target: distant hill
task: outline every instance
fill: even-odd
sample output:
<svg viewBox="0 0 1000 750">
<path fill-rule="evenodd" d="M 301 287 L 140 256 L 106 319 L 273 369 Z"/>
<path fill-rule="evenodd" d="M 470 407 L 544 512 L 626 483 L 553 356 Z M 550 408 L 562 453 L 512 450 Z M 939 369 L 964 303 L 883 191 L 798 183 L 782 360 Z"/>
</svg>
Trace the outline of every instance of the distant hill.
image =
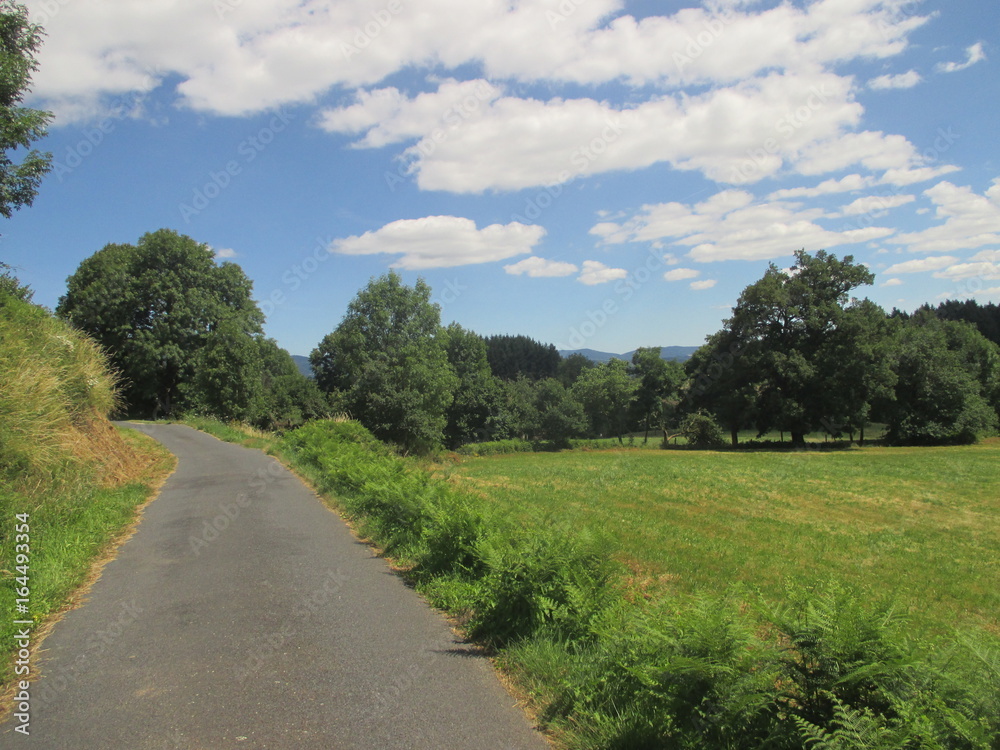
<svg viewBox="0 0 1000 750">
<path fill-rule="evenodd" d="M 301 373 L 306 376 L 312 378 L 313 374 L 312 368 L 308 357 L 301 355 L 291 355 L 293 360 Z"/>
<path fill-rule="evenodd" d="M 577 350 L 564 350 L 559 352 L 564 358 L 574 354 L 580 354 L 597 363 L 602 363 L 614 358 L 631 361 L 635 350 L 622 354 L 609 353 L 590 349 L 581 349 Z M 676 360 L 682 362 L 686 361 L 700 347 L 686 346 L 661 347 L 661 358 L 668 360 Z"/>
</svg>

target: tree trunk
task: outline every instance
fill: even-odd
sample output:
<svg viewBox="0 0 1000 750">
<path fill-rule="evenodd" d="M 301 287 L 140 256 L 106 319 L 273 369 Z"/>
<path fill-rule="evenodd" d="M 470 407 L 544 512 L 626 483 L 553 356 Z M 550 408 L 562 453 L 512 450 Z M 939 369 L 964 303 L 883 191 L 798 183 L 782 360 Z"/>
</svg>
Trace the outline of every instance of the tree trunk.
<svg viewBox="0 0 1000 750">
<path fill-rule="evenodd" d="M 804 433 L 800 432 L 792 431 L 791 434 L 791 440 L 792 444 L 798 447 L 804 447 L 805 445 Z"/>
<path fill-rule="evenodd" d="M 738 426 L 733 425 L 731 428 L 731 442 L 733 448 L 738 447 Z"/>
<path fill-rule="evenodd" d="M 860 447 L 864 445 L 865 435 L 865 429 L 863 425 L 860 428 L 859 441 L 858 443 Z"/>
</svg>

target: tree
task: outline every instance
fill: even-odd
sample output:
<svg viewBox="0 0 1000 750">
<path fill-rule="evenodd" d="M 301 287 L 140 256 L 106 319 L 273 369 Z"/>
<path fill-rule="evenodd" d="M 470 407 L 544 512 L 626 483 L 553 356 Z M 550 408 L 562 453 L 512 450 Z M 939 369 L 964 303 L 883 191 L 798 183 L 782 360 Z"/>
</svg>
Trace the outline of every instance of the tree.
<svg viewBox="0 0 1000 750">
<path fill-rule="evenodd" d="M 566 357 L 561 359 L 558 366 L 558 378 L 566 388 L 570 388 L 584 370 L 594 367 L 595 363 L 584 355 L 579 353 L 574 353 Z"/>
<path fill-rule="evenodd" d="M 893 343 L 892 367 L 898 379 L 894 399 L 888 410 L 888 438 L 891 442 L 905 444 L 968 443 L 997 427 L 997 408 L 987 401 L 1000 373 L 1000 356 L 995 345 L 985 339 L 969 324 L 935 319 L 932 313 L 918 311 L 899 331 Z"/>
<path fill-rule="evenodd" d="M 535 408 L 538 416 L 537 434 L 541 439 L 549 441 L 557 447 L 569 447 L 569 439 L 581 436 L 587 429 L 587 419 L 581 404 L 574 399 L 572 391 L 568 389 L 559 381 L 553 378 L 547 378 L 537 382 L 535 386 Z"/>
<path fill-rule="evenodd" d="M 494 425 L 494 415 L 498 412 L 500 404 L 500 387 L 489 366 L 485 341 L 481 336 L 465 329 L 455 322 L 446 328 L 448 361 L 458 380 L 454 398 L 447 411 L 446 443 L 453 448 L 488 433 Z"/>
<path fill-rule="evenodd" d="M 257 343 L 261 369 L 262 397 L 260 412 L 255 421 L 262 427 L 281 430 L 294 428 L 309 420 L 328 416 L 335 410 L 313 379 L 302 374 L 289 353 L 283 349 L 272 339 L 258 338 Z"/>
<path fill-rule="evenodd" d="M 199 352 L 225 321 L 227 336 L 255 337 L 260 334 L 264 317 L 251 296 L 252 284 L 238 265 L 228 262 L 216 265 L 213 252 L 207 246 L 171 230 L 163 229 L 144 235 L 136 245 L 110 244 L 85 260 L 68 280 L 68 291 L 59 301 L 56 313 L 97 340 L 108 352 L 114 366 L 123 376 L 127 409 L 134 414 L 169 414 L 193 404 Z"/>
<path fill-rule="evenodd" d="M 758 393 L 754 380 L 756 376 L 755 359 L 759 354 L 759 341 L 741 341 L 737 333 L 725 327 L 724 329 L 708 337 L 705 344 L 695 352 L 685 365 L 689 380 L 683 391 L 683 408 L 689 412 L 708 409 L 729 429 L 733 448 L 738 446 L 740 431 L 755 422 L 758 406 Z"/>
<path fill-rule="evenodd" d="M 503 380 L 513 380 L 523 375 L 533 380 L 557 376 L 561 357 L 553 344 L 542 344 L 529 337 L 521 335 L 514 335 L 490 336 L 486 341 L 489 364 L 495 376 Z"/>
<path fill-rule="evenodd" d="M 683 366 L 675 361 L 662 359 L 660 348 L 639 348 L 632 355 L 632 370 L 639 382 L 633 407 L 639 423 L 644 425 L 645 429 L 644 443 L 648 441 L 648 435 L 651 425 L 655 425 L 665 433 L 667 422 L 675 416 L 679 402 L 678 395 L 685 376 Z"/>
<path fill-rule="evenodd" d="M 248 334 L 234 317 L 222 319 L 207 335 L 204 343 L 194 357 L 194 377 L 184 385 L 187 392 L 186 404 L 191 408 L 224 420 L 236 420 L 248 422 L 260 422 L 264 399 L 260 350 L 257 340 Z"/>
<path fill-rule="evenodd" d="M 0 214 L 10 219 L 14 210 L 31 205 L 43 177 L 51 168 L 52 155 L 31 148 L 31 144 L 47 134 L 47 126 L 52 119 L 52 113 L 19 106 L 29 89 L 31 76 L 37 68 L 35 56 L 40 46 L 43 33 L 41 27 L 30 22 L 25 6 L 6 0 L 0 0 Z M 19 149 L 28 149 L 18 165 L 11 159 L 10 152 Z"/>
<path fill-rule="evenodd" d="M 836 393 L 837 373 L 828 366 L 833 358 L 828 348 L 844 347 L 845 312 L 850 291 L 861 285 L 874 283 L 874 275 L 864 266 L 853 262 L 852 255 L 840 260 L 824 251 L 811 256 L 804 251 L 797 251 L 795 266 L 787 272 L 771 264 L 764 277 L 744 290 L 724 327 L 740 354 L 743 374 L 749 376 L 755 395 L 755 420 L 760 433 L 775 428 L 790 431 L 793 443 L 803 444 L 805 434 L 830 422 L 832 415 L 862 412 L 859 403 L 845 403 L 843 393 Z"/>
<path fill-rule="evenodd" d="M 323 391 L 342 394 L 347 412 L 381 439 L 395 443 L 411 453 L 428 451 L 443 443 L 448 409 L 459 381 L 448 362 L 447 335 L 440 324 L 440 308 L 430 301 L 431 289 L 421 278 L 413 288 L 404 285 L 399 275 L 392 272 L 370 282 L 350 303 L 345 317 L 336 330 L 326 336 L 310 356 L 318 385 Z"/>
<path fill-rule="evenodd" d="M 612 359 L 607 362 L 584 371 L 573 386 L 572 393 L 582 405 L 596 434 L 614 434 L 622 442 L 622 436 L 627 429 L 630 408 L 635 400 L 639 386 L 639 381 L 629 375 L 627 362 L 619 359 Z"/>
</svg>

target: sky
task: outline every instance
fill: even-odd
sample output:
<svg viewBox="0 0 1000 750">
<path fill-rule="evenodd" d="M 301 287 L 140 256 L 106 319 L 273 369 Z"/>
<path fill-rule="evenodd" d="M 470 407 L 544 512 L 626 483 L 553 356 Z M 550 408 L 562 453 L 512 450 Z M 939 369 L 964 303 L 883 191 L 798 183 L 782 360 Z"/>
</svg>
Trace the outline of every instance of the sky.
<svg viewBox="0 0 1000 750">
<path fill-rule="evenodd" d="M 425 278 L 443 318 L 482 334 L 524 334 L 561 348 L 625 352 L 640 346 L 699 345 L 728 317 L 742 290 L 773 264 L 787 269 L 800 249 L 852 256 L 876 273 L 875 284 L 855 291 L 887 308 L 911 309 L 948 298 L 1000 302 L 1000 7 L 995 0 L 788 0 L 709 0 L 702 2 L 598 0 L 24 0 L 32 18 L 47 30 L 27 103 L 56 115 L 41 146 L 55 157 L 34 204 L 0 225 L 0 255 L 35 292 L 35 301 L 53 308 L 78 264 L 108 243 L 135 243 L 144 233 L 171 227 L 244 268 L 267 319 L 265 331 L 293 354 L 308 354 L 342 319 L 349 301 L 373 278 L 395 269 L 408 285 Z"/>
</svg>

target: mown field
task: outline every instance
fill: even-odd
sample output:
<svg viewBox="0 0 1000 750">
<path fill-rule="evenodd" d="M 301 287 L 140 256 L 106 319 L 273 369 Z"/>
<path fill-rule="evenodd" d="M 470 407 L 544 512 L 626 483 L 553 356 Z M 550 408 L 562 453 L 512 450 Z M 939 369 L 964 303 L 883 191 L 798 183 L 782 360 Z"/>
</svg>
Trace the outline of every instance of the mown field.
<svg viewBox="0 0 1000 750">
<path fill-rule="evenodd" d="M 786 586 L 820 584 L 834 580 L 871 591 L 873 597 L 891 596 L 908 611 L 914 628 L 936 634 L 954 625 L 980 627 L 1000 635 L 1000 439 L 974 446 L 934 448 L 868 448 L 826 452 L 737 452 L 604 450 L 517 454 L 467 458 L 446 470 L 454 483 L 527 522 L 587 529 L 610 537 L 619 558 L 632 572 L 632 582 L 648 590 L 699 594 L 725 591 L 737 583 L 759 588 L 765 598 L 781 599 Z"/>
</svg>

